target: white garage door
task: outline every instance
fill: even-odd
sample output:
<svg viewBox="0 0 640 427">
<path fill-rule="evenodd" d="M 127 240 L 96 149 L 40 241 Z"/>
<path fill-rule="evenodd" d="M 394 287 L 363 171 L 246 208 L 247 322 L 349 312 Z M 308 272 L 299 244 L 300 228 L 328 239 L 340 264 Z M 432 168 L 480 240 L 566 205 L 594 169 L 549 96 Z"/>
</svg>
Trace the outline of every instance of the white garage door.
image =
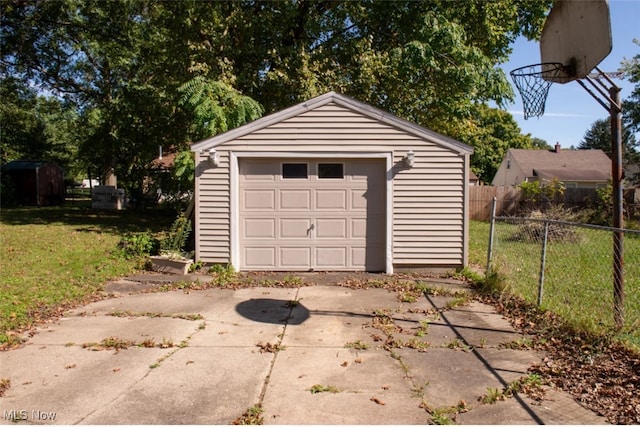
<svg viewBox="0 0 640 427">
<path fill-rule="evenodd" d="M 317 271 L 328 270 L 350 270 L 385 271 L 385 200 L 386 194 L 385 163 L 383 159 L 239 159 L 239 188 L 241 268 L 245 270 Z"/>
</svg>

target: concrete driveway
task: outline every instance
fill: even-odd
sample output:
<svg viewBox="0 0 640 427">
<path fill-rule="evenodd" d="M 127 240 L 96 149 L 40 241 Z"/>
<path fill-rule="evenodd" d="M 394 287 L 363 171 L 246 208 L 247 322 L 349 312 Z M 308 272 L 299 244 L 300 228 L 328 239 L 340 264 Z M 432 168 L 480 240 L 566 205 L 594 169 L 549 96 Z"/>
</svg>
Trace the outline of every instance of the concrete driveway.
<svg viewBox="0 0 640 427">
<path fill-rule="evenodd" d="M 353 289 L 332 285 L 325 279 L 322 285 L 281 288 L 214 289 L 147 293 L 126 293 L 136 279 L 112 284 L 112 290 L 123 292 L 113 297 L 70 311 L 57 321 L 37 329 L 22 348 L 0 353 L 0 378 L 11 382 L 0 402 L 1 422 L 9 425 L 19 420 L 33 424 L 229 424 L 234 422 L 274 424 L 427 424 L 448 419 L 460 424 L 604 424 L 604 419 L 581 407 L 564 391 L 547 390 L 545 400 L 538 402 L 520 394 L 490 403 L 509 384 L 527 374 L 527 369 L 544 356 L 533 351 L 507 348 L 523 339 L 492 307 L 472 300 L 462 305 L 451 289 L 464 290 L 463 283 L 432 283 L 440 295 L 418 295 L 414 302 L 410 295 L 379 289 Z"/>
</svg>

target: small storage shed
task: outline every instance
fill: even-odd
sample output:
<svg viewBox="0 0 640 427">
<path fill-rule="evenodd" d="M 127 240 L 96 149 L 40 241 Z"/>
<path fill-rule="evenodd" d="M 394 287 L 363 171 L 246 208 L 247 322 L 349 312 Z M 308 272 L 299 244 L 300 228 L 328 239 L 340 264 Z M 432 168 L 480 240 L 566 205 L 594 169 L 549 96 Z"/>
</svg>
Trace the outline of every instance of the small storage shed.
<svg viewBox="0 0 640 427">
<path fill-rule="evenodd" d="M 398 270 L 442 270 L 466 266 L 468 229 L 467 200 L 471 147 L 335 92 L 331 92 L 192 145 L 196 160 L 195 207 L 196 259 L 205 263 L 231 264 L 238 271 L 364 271 L 393 273 Z"/>
<path fill-rule="evenodd" d="M 48 206 L 49 205 L 61 205 L 64 201 L 65 190 L 64 181 L 64 173 L 63 169 L 53 162 L 44 161 L 17 160 L 9 162 L 2 167 L 2 171 L 3 179 L 9 178 L 12 182 L 16 197 L 21 204 L 26 205 Z"/>
</svg>

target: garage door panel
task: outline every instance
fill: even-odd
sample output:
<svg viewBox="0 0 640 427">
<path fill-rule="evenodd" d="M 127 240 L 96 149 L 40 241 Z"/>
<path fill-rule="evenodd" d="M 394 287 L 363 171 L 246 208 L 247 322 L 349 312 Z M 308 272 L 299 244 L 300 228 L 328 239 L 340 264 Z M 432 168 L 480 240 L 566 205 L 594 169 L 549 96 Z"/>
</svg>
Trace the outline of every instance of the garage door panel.
<svg viewBox="0 0 640 427">
<path fill-rule="evenodd" d="M 297 269 L 308 269 L 311 264 L 311 248 L 307 247 L 291 246 L 293 247 L 281 246 L 279 251 L 280 259 L 279 265 L 284 268 Z"/>
<path fill-rule="evenodd" d="M 350 247 L 350 252 L 351 258 L 353 263 L 357 265 L 366 265 L 366 248 L 364 247 L 352 247 L 351 249 Z"/>
<path fill-rule="evenodd" d="M 380 243 L 385 241 L 386 237 L 385 224 L 383 215 L 372 215 L 364 224 L 360 223 L 358 228 L 360 232 L 364 227 L 365 236 L 368 243 L 380 244 Z"/>
<path fill-rule="evenodd" d="M 243 181 L 268 181 L 272 182 L 276 180 L 276 177 L 279 173 L 279 164 L 274 164 L 273 162 L 257 161 L 249 162 L 245 161 L 240 163 L 240 176 Z"/>
<path fill-rule="evenodd" d="M 311 224 L 311 220 L 307 218 L 281 218 L 279 221 L 279 237 L 283 239 L 308 239 L 310 234 Z"/>
<path fill-rule="evenodd" d="M 382 271 L 381 266 L 384 266 L 385 258 L 385 247 L 377 245 L 368 245 L 366 248 L 362 247 L 355 247 L 351 248 L 351 255 L 353 262 L 366 267 L 370 271 Z"/>
<path fill-rule="evenodd" d="M 347 207 L 347 190 L 343 189 L 335 190 L 332 189 L 328 190 L 323 190 L 319 189 L 315 191 L 316 199 L 315 208 L 318 210 L 329 210 L 340 209 L 345 210 Z"/>
<path fill-rule="evenodd" d="M 244 230 L 243 237 L 251 239 L 251 238 L 262 239 L 276 239 L 276 234 L 275 219 L 253 218 L 247 218 L 244 222 Z"/>
<path fill-rule="evenodd" d="M 384 180 L 385 175 L 380 173 L 380 162 L 365 160 L 367 159 L 358 159 L 360 160 L 355 160 L 349 164 L 348 171 L 349 175 L 349 179 L 355 181 L 366 181 L 370 182 L 372 177 L 382 176 Z"/>
<path fill-rule="evenodd" d="M 329 239 L 327 238 L 336 239 L 334 238 L 344 239 L 348 239 L 347 230 L 347 219 L 343 218 L 318 218 L 315 222 L 315 237 L 319 239 Z"/>
<path fill-rule="evenodd" d="M 383 221 L 384 217 L 379 215 L 371 215 L 371 217 L 367 219 L 363 218 L 350 218 L 351 229 L 351 233 L 350 237 L 355 238 L 375 238 L 375 236 L 382 235 L 384 236 L 385 232 L 384 223 Z"/>
<path fill-rule="evenodd" d="M 365 190 L 352 190 L 349 192 L 350 202 L 350 207 L 352 211 L 356 211 L 362 214 L 366 214 L 368 203 L 369 192 Z"/>
<path fill-rule="evenodd" d="M 307 210 L 311 209 L 311 189 L 295 190 L 289 190 L 282 189 L 280 192 L 280 197 L 279 210 Z"/>
<path fill-rule="evenodd" d="M 276 265 L 276 251 L 274 247 L 257 247 L 245 246 L 243 250 L 244 254 L 244 264 L 247 268 L 262 269 L 273 269 Z"/>
<path fill-rule="evenodd" d="M 347 268 L 348 263 L 347 260 L 347 249 L 342 246 L 337 246 L 333 247 L 316 247 L 316 267 L 319 269 L 340 269 Z"/>
<path fill-rule="evenodd" d="M 246 190 L 243 194 L 243 208 L 246 210 L 268 210 L 272 211 L 275 209 L 276 189 L 255 189 L 253 190 Z"/>
</svg>

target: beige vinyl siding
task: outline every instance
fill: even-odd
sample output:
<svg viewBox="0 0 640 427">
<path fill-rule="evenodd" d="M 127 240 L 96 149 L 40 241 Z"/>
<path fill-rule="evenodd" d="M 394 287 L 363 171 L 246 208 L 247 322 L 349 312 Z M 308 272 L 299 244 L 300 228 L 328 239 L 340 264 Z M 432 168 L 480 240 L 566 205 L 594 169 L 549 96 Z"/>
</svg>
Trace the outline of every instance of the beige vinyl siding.
<svg viewBox="0 0 640 427">
<path fill-rule="evenodd" d="M 208 157 L 204 155 L 197 158 L 200 162 L 196 171 L 197 179 L 196 191 L 198 195 L 198 203 L 196 209 L 196 220 L 197 228 L 196 251 L 199 259 L 206 262 L 227 264 L 230 260 L 230 186 L 228 171 L 229 166 L 227 153 L 220 153 L 221 160 L 220 167 L 212 168 L 208 166 Z"/>
<path fill-rule="evenodd" d="M 427 149 L 405 148 L 412 149 L 416 154 L 415 166 L 411 169 L 402 171 L 394 176 L 394 193 L 393 252 L 395 265 L 414 265 L 449 266 L 460 265 L 463 256 L 464 236 L 464 170 L 464 157 L 437 146 L 428 146 Z M 395 158 L 394 164 L 401 160 L 404 152 L 400 151 L 400 156 Z"/>
<path fill-rule="evenodd" d="M 230 246 L 229 151 L 239 155 L 243 152 L 296 153 L 324 153 L 339 157 L 340 153 L 393 153 L 392 216 L 392 253 L 394 265 L 459 266 L 463 264 L 464 229 L 464 155 L 425 139 L 334 103 L 330 103 L 272 124 L 216 146 L 222 164 L 217 168 L 207 167 L 207 157 L 201 154 L 201 173 L 198 179 L 198 258 L 206 262 L 230 262 Z M 402 160 L 410 149 L 415 153 L 415 167 L 409 168 L 402 167 Z"/>
</svg>

